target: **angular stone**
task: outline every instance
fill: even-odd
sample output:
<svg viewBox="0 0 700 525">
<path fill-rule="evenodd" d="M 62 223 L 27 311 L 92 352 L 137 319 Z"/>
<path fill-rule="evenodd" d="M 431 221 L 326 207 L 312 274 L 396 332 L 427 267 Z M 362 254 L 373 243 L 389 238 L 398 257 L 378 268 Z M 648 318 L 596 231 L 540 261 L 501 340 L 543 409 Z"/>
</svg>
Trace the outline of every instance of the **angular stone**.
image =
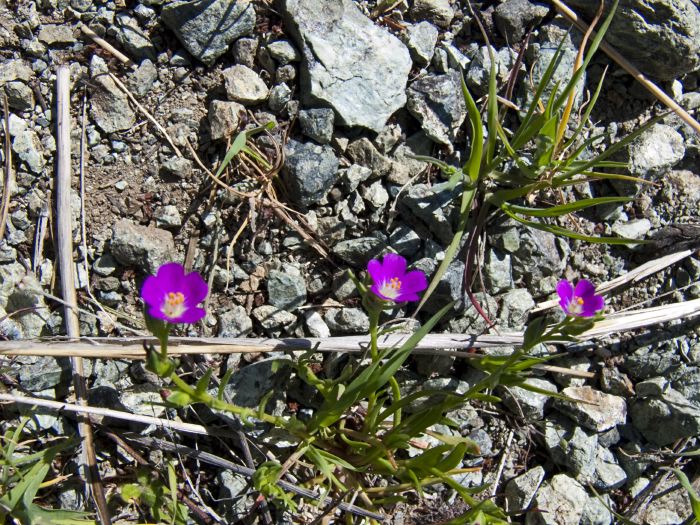
<svg viewBox="0 0 700 525">
<path fill-rule="evenodd" d="M 292 311 L 305 303 L 307 294 L 305 280 L 298 270 L 292 271 L 289 269 L 285 271 L 271 270 L 268 275 L 267 282 L 268 299 L 271 304 L 281 309 Z"/>
<path fill-rule="evenodd" d="M 407 30 L 407 38 L 406 43 L 409 49 L 415 63 L 420 66 L 424 66 L 430 63 L 434 54 L 439 32 L 437 28 L 426 20 L 417 24 L 410 26 Z"/>
<path fill-rule="evenodd" d="M 569 387 L 562 390 L 561 395 L 574 399 L 581 400 L 581 403 L 559 400 L 555 401 L 555 407 L 570 417 L 581 426 L 598 432 L 602 432 L 615 426 L 624 424 L 627 419 L 627 406 L 624 398 L 603 393 L 588 386 Z"/>
<path fill-rule="evenodd" d="M 336 308 L 329 309 L 324 318 L 332 333 L 343 335 L 360 334 L 366 334 L 369 330 L 369 319 L 362 309 L 356 308 Z"/>
<path fill-rule="evenodd" d="M 64 24 L 52 25 L 54 24 L 46 24 L 48 25 L 43 25 L 38 35 L 39 41 L 50 46 L 75 43 L 76 38 L 70 25 Z"/>
<path fill-rule="evenodd" d="M 541 3 L 529 0 L 507 0 L 495 8 L 494 13 L 494 21 L 499 32 L 512 44 L 519 42 L 525 35 L 527 31 L 542 20 L 549 13 L 549 8 L 545 5 Z"/>
<path fill-rule="evenodd" d="M 697 70 L 700 66 L 700 6 L 693 0 L 621 0 L 606 36 L 611 45 L 647 75 L 663 80 L 671 80 Z M 572 0 L 569 5 L 589 20 L 593 17 L 598 5 L 588 0 Z"/>
<path fill-rule="evenodd" d="M 448 27 L 455 15 L 449 0 L 414 0 L 414 1 L 409 13 L 414 20 L 429 20 L 443 28 Z"/>
<path fill-rule="evenodd" d="M 235 40 L 243 36 L 252 34 L 256 21 L 254 6 L 247 0 L 195 0 L 170 2 L 164 7 L 161 13 L 162 20 L 175 34 L 190 54 L 204 63 L 210 65 L 228 50 L 228 46 Z"/>
<path fill-rule="evenodd" d="M 130 57 L 141 59 L 148 59 L 152 61 L 156 61 L 156 51 L 155 47 L 146 34 L 139 26 L 137 20 L 129 16 L 125 13 L 118 13 L 115 20 L 116 35 L 122 47 Z"/>
<path fill-rule="evenodd" d="M 268 97 L 269 91 L 265 83 L 256 72 L 244 65 L 236 65 L 226 69 L 222 72 L 225 82 L 225 87 L 227 95 L 230 100 L 236 101 L 245 104 L 254 104 L 262 102 Z"/>
<path fill-rule="evenodd" d="M 33 173 L 40 174 L 47 163 L 43 155 L 43 146 L 37 134 L 32 130 L 24 130 L 17 134 L 12 142 L 12 148 L 19 158 L 26 163 L 29 168 Z"/>
<path fill-rule="evenodd" d="M 513 386 L 498 392 L 503 401 L 504 405 L 509 408 L 512 412 L 518 416 L 524 417 L 528 421 L 541 420 L 544 416 L 544 406 L 551 397 L 537 392 L 534 392 L 518 386 Z M 557 393 L 557 387 L 552 383 L 544 379 L 534 378 L 528 378 L 526 383 L 541 390 Z"/>
<path fill-rule="evenodd" d="M 333 110 L 326 108 L 303 110 L 299 112 L 299 120 L 303 134 L 321 144 L 326 144 L 330 142 L 333 134 L 335 116 Z"/>
<path fill-rule="evenodd" d="M 589 498 L 581 484 L 565 474 L 557 474 L 551 479 L 544 483 L 536 495 L 535 502 L 538 512 L 529 513 L 526 518 L 525 525 L 579 525 L 585 507 Z"/>
<path fill-rule="evenodd" d="M 315 0 L 285 0 L 283 4 L 283 18 L 302 52 L 301 80 L 305 106 L 324 105 L 332 107 L 342 123 L 348 126 L 361 126 L 380 132 L 391 115 L 405 104 L 405 87 L 412 64 L 408 50 L 397 38 L 362 14 L 352 0 L 336 0 L 332 2 L 319 2 Z"/>
<path fill-rule="evenodd" d="M 115 259 L 124 265 L 134 267 L 147 273 L 155 274 L 159 266 L 166 262 L 173 261 L 177 256 L 172 234 L 165 230 L 141 226 L 123 218 L 114 225 L 111 246 L 111 253 Z"/>
<path fill-rule="evenodd" d="M 386 242 L 376 237 L 363 237 L 361 238 L 344 240 L 334 245 L 332 249 L 333 253 L 349 264 L 358 267 L 363 267 L 368 263 L 370 259 L 377 257 L 385 251 L 387 247 Z"/>
<path fill-rule="evenodd" d="M 507 508 L 509 512 L 519 512 L 527 509 L 544 478 L 545 472 L 543 466 L 538 466 L 521 475 L 508 481 L 505 487 L 505 497 L 507 504 Z"/>
<path fill-rule="evenodd" d="M 257 308 L 252 311 L 253 318 L 258 321 L 263 328 L 265 330 L 269 333 L 277 333 L 292 326 L 296 321 L 296 316 L 288 312 L 271 305 L 264 305 Z"/>
<path fill-rule="evenodd" d="M 282 171 L 282 176 L 292 199 L 299 204 L 305 207 L 315 203 L 324 198 L 336 180 L 338 168 L 338 160 L 330 146 L 311 143 L 303 143 L 290 139 L 285 146 L 285 161 Z"/>
<path fill-rule="evenodd" d="M 408 89 L 407 109 L 421 122 L 423 130 L 433 141 L 450 146 L 455 138 L 457 131 L 467 116 L 466 105 L 461 89 L 461 76 L 459 72 L 453 71 L 443 75 L 427 75 L 412 83 Z"/>
<path fill-rule="evenodd" d="M 136 114 L 131 108 L 127 96 L 107 74 L 107 66 L 101 58 L 93 57 L 91 64 L 92 77 L 90 83 L 90 114 L 95 123 L 106 133 L 111 133 L 130 129 L 136 123 Z"/>
<path fill-rule="evenodd" d="M 694 436 L 700 434 L 700 407 L 689 401 L 677 391 L 672 389 L 667 389 L 661 397 L 654 396 L 638 400 L 631 405 L 630 412 L 631 421 L 647 440 L 655 445 L 664 446 L 672 443 L 679 439 Z"/>
<path fill-rule="evenodd" d="M 239 124 L 239 116 L 245 112 L 245 107 L 236 102 L 215 100 L 210 103 L 208 114 L 208 118 L 211 130 L 211 137 L 213 140 L 229 138 L 237 131 Z"/>
<path fill-rule="evenodd" d="M 631 173 L 639 176 L 660 175 L 683 159 L 685 152 L 685 147 L 682 135 L 671 127 L 664 124 L 655 124 L 632 143 L 628 148 L 629 156 L 629 168 Z"/>
</svg>

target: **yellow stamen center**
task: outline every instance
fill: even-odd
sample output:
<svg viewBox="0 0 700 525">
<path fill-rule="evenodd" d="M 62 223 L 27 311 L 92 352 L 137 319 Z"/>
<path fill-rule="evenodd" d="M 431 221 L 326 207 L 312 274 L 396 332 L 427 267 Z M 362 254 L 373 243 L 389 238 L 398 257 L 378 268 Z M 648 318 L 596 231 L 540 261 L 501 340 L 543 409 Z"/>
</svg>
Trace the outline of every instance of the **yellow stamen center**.
<svg viewBox="0 0 700 525">
<path fill-rule="evenodd" d="M 185 298 L 181 292 L 169 292 L 165 297 L 161 310 L 163 314 L 170 318 L 176 318 L 180 317 L 186 308 L 184 304 Z"/>
<path fill-rule="evenodd" d="M 399 294 L 402 285 L 401 280 L 397 277 L 393 277 L 390 281 L 384 282 L 380 290 L 382 295 L 390 299 L 394 299 Z"/>
</svg>

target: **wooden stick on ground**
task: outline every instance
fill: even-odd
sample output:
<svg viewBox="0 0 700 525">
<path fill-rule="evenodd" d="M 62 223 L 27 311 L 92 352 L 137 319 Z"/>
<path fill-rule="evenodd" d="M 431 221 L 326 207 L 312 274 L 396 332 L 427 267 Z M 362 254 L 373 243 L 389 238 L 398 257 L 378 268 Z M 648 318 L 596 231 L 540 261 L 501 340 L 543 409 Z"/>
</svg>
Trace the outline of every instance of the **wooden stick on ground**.
<svg viewBox="0 0 700 525">
<path fill-rule="evenodd" d="M 70 109 L 70 71 L 69 66 L 63 65 L 58 67 L 56 80 L 57 98 L 56 202 L 57 232 L 57 253 L 61 284 L 62 296 L 67 304 L 77 308 L 77 296 L 75 291 L 70 196 L 71 188 L 71 156 L 70 133 L 71 122 Z M 82 452 L 86 474 L 97 509 L 99 519 L 103 525 L 107 525 L 111 523 L 103 488 L 100 481 L 97 468 L 92 431 L 88 418 L 80 417 L 78 429 L 83 442 Z M 87 403 L 87 390 L 82 358 L 74 355 L 71 359 L 73 370 L 73 381 L 78 402 L 83 405 Z M 64 313 L 68 337 L 80 337 L 79 322 L 75 308 L 65 306 Z"/>
<path fill-rule="evenodd" d="M 642 86 L 650 92 L 660 101 L 677 114 L 683 121 L 694 129 L 700 135 L 700 123 L 696 120 L 683 108 L 678 104 L 662 90 L 652 82 L 638 69 L 615 49 L 603 40 L 600 45 L 600 48 L 621 67 L 637 80 Z M 560 0 L 551 0 L 555 7 L 563 16 L 585 33 L 589 26 L 572 10 Z"/>
<path fill-rule="evenodd" d="M 82 32 L 93 40 L 97 44 L 104 49 L 112 54 L 116 58 L 124 64 L 135 69 L 136 64 L 128 57 L 115 48 L 86 25 L 81 23 L 80 28 Z"/>
</svg>

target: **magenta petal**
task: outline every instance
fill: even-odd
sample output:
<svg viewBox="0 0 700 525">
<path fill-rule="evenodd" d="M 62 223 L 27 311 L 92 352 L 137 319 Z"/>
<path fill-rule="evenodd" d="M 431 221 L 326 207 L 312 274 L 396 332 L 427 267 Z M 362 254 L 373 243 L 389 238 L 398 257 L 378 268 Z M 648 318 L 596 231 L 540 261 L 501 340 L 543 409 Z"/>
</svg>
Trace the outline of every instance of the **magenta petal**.
<svg viewBox="0 0 700 525">
<path fill-rule="evenodd" d="M 387 297 L 381 293 L 380 288 L 381 290 L 381 283 L 375 283 L 370 287 L 370 291 L 376 295 L 378 297 L 384 300 L 392 300 L 391 298 Z"/>
<path fill-rule="evenodd" d="M 186 300 L 186 304 L 193 306 L 203 301 L 206 297 L 208 293 L 208 285 L 198 272 L 192 272 L 183 277 L 183 288 L 182 292 Z"/>
<path fill-rule="evenodd" d="M 421 271 L 411 271 L 406 274 L 401 280 L 402 284 L 401 290 L 405 293 L 414 293 L 422 291 L 426 289 L 428 285 L 426 275 Z"/>
<path fill-rule="evenodd" d="M 582 306 L 582 310 L 581 315 L 585 317 L 591 317 L 604 308 L 604 298 L 599 295 L 594 295 L 591 297 L 587 297 Z"/>
<path fill-rule="evenodd" d="M 164 283 L 165 287 L 172 288 L 171 284 L 180 284 L 185 275 L 184 268 L 181 264 L 173 262 L 161 265 L 157 271 L 156 278 L 160 281 Z"/>
<path fill-rule="evenodd" d="M 579 280 L 575 287 L 574 294 L 577 297 L 584 298 L 584 299 L 595 294 L 595 286 L 589 281 L 585 279 L 581 279 L 583 280 Z"/>
<path fill-rule="evenodd" d="M 152 307 L 160 307 L 161 304 L 167 292 L 162 286 L 162 282 L 155 276 L 148 276 L 144 282 L 141 291 L 141 296 L 146 304 Z"/>
<path fill-rule="evenodd" d="M 187 324 L 195 323 L 202 319 L 206 313 L 204 309 L 197 307 L 193 307 L 185 310 L 180 317 L 170 320 L 170 322 L 175 323 L 189 323 Z"/>
<path fill-rule="evenodd" d="M 162 312 L 160 305 L 150 305 L 149 303 L 148 313 L 150 316 L 155 318 L 160 319 L 167 321 L 171 321 L 171 319 Z"/>
<path fill-rule="evenodd" d="M 417 301 L 421 298 L 420 297 L 417 293 L 407 292 L 409 293 L 402 293 L 397 296 L 395 300 L 397 302 L 410 302 Z"/>
<path fill-rule="evenodd" d="M 367 270 L 372 280 L 376 283 L 382 281 L 384 276 L 383 268 L 381 263 L 377 259 L 373 259 L 368 262 Z"/>
<path fill-rule="evenodd" d="M 556 288 L 557 293 L 560 299 L 559 303 L 563 310 L 568 314 L 569 305 L 574 295 L 574 289 L 572 284 L 567 280 L 560 280 Z"/>
<path fill-rule="evenodd" d="M 402 278 L 406 272 L 406 259 L 398 254 L 389 253 L 384 256 L 382 264 L 384 273 L 388 278 L 396 277 Z"/>
</svg>

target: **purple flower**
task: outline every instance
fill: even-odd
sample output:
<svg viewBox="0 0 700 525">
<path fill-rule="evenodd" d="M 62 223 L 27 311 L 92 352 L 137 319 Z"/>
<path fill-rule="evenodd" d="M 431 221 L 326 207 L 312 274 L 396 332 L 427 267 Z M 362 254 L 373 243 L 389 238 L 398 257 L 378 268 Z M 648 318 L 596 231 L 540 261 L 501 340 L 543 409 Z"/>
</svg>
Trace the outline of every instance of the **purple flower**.
<svg viewBox="0 0 700 525">
<path fill-rule="evenodd" d="M 559 303 L 566 314 L 570 316 L 591 317 L 604 308 L 604 297 L 595 294 L 595 287 L 590 281 L 583 279 L 578 281 L 575 287 L 567 280 L 561 280 L 557 286 L 557 292 L 560 299 Z"/>
<path fill-rule="evenodd" d="M 155 276 L 150 276 L 145 280 L 140 295 L 148 307 L 148 314 L 153 317 L 161 319 L 171 323 L 195 323 L 205 316 L 205 310 L 195 306 L 205 299 L 208 293 L 208 286 L 201 276 L 196 272 L 185 274 L 184 267 L 177 263 L 167 263 L 160 266 Z"/>
<path fill-rule="evenodd" d="M 374 259 L 369 262 L 367 269 L 373 283 L 370 289 L 379 298 L 396 302 L 419 301 L 418 293 L 426 289 L 428 284 L 425 274 L 420 271 L 406 272 L 406 259 L 398 255 L 392 253 L 385 255 L 382 262 Z"/>
</svg>

